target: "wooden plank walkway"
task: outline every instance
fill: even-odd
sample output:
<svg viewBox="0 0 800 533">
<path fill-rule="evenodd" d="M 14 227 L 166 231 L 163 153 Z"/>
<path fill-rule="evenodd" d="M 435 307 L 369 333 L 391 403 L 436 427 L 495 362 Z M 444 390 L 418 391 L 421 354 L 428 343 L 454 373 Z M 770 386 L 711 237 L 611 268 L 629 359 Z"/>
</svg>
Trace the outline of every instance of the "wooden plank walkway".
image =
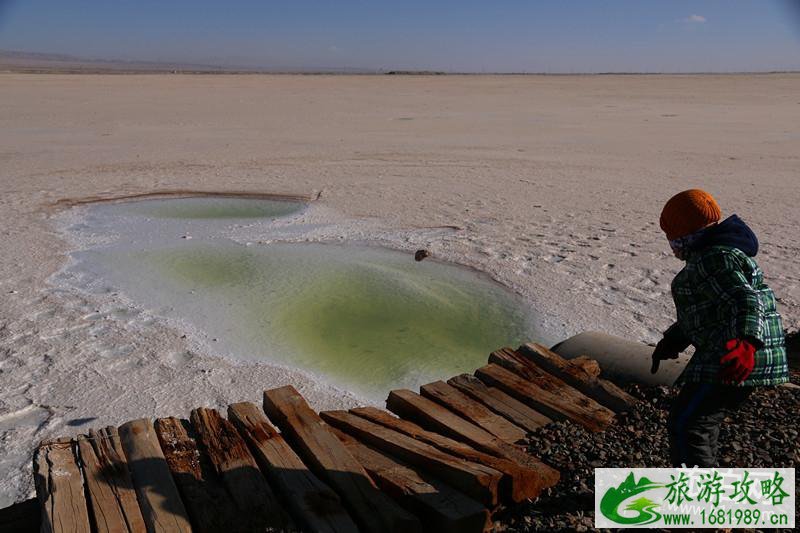
<svg viewBox="0 0 800 533">
<path fill-rule="evenodd" d="M 506 347 L 491 354 L 487 365 L 470 375 L 464 374 L 422 386 L 419 393 L 407 390 L 392 390 L 386 403 L 390 412 L 372 407 L 316 413 L 292 386 L 264 391 L 263 409 L 247 401 L 230 405 L 226 415 L 201 406 L 182 418 L 141 419 L 75 436 L 42 442 L 34 454 L 34 476 L 43 532 L 118 532 L 122 533 L 283 531 L 409 533 L 426 531 L 485 532 L 491 527 L 491 514 L 497 507 L 534 498 L 559 480 L 559 472 L 524 451 L 525 435 L 555 419 L 572 421 L 597 432 L 613 423 L 614 413 L 629 409 L 636 400 L 598 376 L 599 368 L 593 361 L 569 362 L 536 343 L 514 350 Z"/>
</svg>

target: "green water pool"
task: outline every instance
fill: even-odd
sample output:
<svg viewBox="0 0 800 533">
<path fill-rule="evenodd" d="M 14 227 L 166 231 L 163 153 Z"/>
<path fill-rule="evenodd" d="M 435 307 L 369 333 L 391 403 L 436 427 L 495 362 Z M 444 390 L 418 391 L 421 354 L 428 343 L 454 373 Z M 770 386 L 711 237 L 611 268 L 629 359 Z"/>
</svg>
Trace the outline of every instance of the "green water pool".
<svg viewBox="0 0 800 533">
<path fill-rule="evenodd" d="M 194 331 L 191 335 L 209 342 L 214 353 L 251 361 L 266 361 L 307 371 L 335 385 L 380 400 L 391 388 L 414 388 L 429 381 L 446 378 L 484 365 L 491 350 L 537 338 L 530 309 L 507 289 L 475 271 L 434 260 L 415 262 L 412 254 L 374 247 L 343 244 L 276 243 L 248 246 L 218 235 L 239 217 L 225 218 L 227 226 L 218 221 L 222 214 L 268 212 L 270 217 L 276 216 L 275 206 L 237 205 L 239 200 L 218 199 L 210 204 L 193 199 L 173 206 L 174 201 L 128 204 L 122 209 L 104 208 L 89 223 L 94 234 L 101 230 L 117 236 L 114 243 L 93 247 L 76 254 L 77 268 L 106 285 L 120 290 L 141 306 Z M 179 238 L 191 228 L 192 241 Z"/>
<path fill-rule="evenodd" d="M 157 218 L 182 219 L 186 220 L 199 219 L 233 219 L 276 218 L 299 212 L 305 205 L 298 202 L 252 198 L 218 197 L 192 197 L 176 199 L 153 199 L 117 204 L 117 209 L 122 213 Z"/>
</svg>

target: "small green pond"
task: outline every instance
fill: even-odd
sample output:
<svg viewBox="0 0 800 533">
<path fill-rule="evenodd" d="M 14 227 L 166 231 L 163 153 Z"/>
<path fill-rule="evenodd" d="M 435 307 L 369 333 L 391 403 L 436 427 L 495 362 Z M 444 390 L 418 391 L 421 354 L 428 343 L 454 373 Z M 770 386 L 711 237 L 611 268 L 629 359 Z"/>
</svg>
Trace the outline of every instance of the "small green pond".
<svg viewBox="0 0 800 533">
<path fill-rule="evenodd" d="M 493 281 L 468 269 L 431 260 L 416 263 L 411 254 L 371 247 L 342 244 L 287 243 L 246 246 L 218 236 L 220 226 L 198 226 L 197 213 L 220 212 L 222 205 L 208 211 L 193 201 L 191 206 L 152 206 L 143 212 L 135 205 L 137 216 L 149 216 L 154 212 L 184 213 L 192 207 L 195 218 L 189 224 L 194 240 L 186 241 L 174 236 L 186 231 L 182 223 L 155 218 L 142 221 L 118 209 L 107 221 L 100 212 L 90 226 L 111 224 L 114 233 L 124 233 L 114 244 L 92 248 L 76 254 L 78 268 L 122 291 L 144 307 L 187 325 L 212 342 L 212 350 L 239 358 L 268 361 L 306 370 L 338 386 L 381 400 L 391 388 L 404 387 L 414 388 L 429 381 L 471 371 L 485 363 L 490 350 L 519 343 L 535 337 L 530 313 L 518 298 Z"/>
<path fill-rule="evenodd" d="M 249 198 L 219 197 L 192 197 L 188 198 L 142 200 L 117 204 L 120 213 L 158 218 L 182 219 L 186 220 L 199 219 L 233 219 L 274 218 L 289 215 L 300 211 L 305 206 L 298 202 Z"/>
</svg>

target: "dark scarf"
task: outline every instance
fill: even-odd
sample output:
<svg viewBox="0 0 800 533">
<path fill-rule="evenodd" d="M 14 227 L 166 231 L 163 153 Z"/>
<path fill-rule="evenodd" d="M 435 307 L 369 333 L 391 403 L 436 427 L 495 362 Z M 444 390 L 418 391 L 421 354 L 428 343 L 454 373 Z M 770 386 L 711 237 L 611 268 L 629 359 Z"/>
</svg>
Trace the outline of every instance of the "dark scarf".
<svg viewBox="0 0 800 533">
<path fill-rule="evenodd" d="M 757 237 L 741 218 L 734 214 L 721 222 L 680 238 L 670 241 L 670 246 L 679 258 L 684 259 L 692 252 L 698 252 L 712 246 L 727 246 L 737 248 L 749 256 L 754 258 L 757 254 L 759 246 Z"/>
</svg>

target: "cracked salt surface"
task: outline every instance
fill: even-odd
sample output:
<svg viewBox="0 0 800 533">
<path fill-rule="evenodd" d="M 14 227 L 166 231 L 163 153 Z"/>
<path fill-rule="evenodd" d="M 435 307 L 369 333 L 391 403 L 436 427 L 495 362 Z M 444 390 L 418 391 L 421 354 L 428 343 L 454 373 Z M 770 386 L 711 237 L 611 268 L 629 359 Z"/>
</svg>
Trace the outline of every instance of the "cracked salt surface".
<svg viewBox="0 0 800 533">
<path fill-rule="evenodd" d="M 541 337 L 526 306 L 518 297 L 478 272 L 430 260 L 417 263 L 410 254 L 363 244 L 371 228 L 341 221 L 324 223 L 325 215 L 289 202 L 208 198 L 190 198 L 91 206 L 71 229 L 80 250 L 72 253 L 73 264 L 59 276 L 61 281 L 91 292 L 119 291 L 131 299 L 132 304 L 166 320 L 206 345 L 207 352 L 247 361 L 261 361 L 302 370 L 337 387 L 379 402 L 391 388 L 414 388 L 429 381 L 471 371 L 484 364 L 489 350 Z M 343 244 L 342 234 L 359 237 L 361 243 Z"/>
</svg>

